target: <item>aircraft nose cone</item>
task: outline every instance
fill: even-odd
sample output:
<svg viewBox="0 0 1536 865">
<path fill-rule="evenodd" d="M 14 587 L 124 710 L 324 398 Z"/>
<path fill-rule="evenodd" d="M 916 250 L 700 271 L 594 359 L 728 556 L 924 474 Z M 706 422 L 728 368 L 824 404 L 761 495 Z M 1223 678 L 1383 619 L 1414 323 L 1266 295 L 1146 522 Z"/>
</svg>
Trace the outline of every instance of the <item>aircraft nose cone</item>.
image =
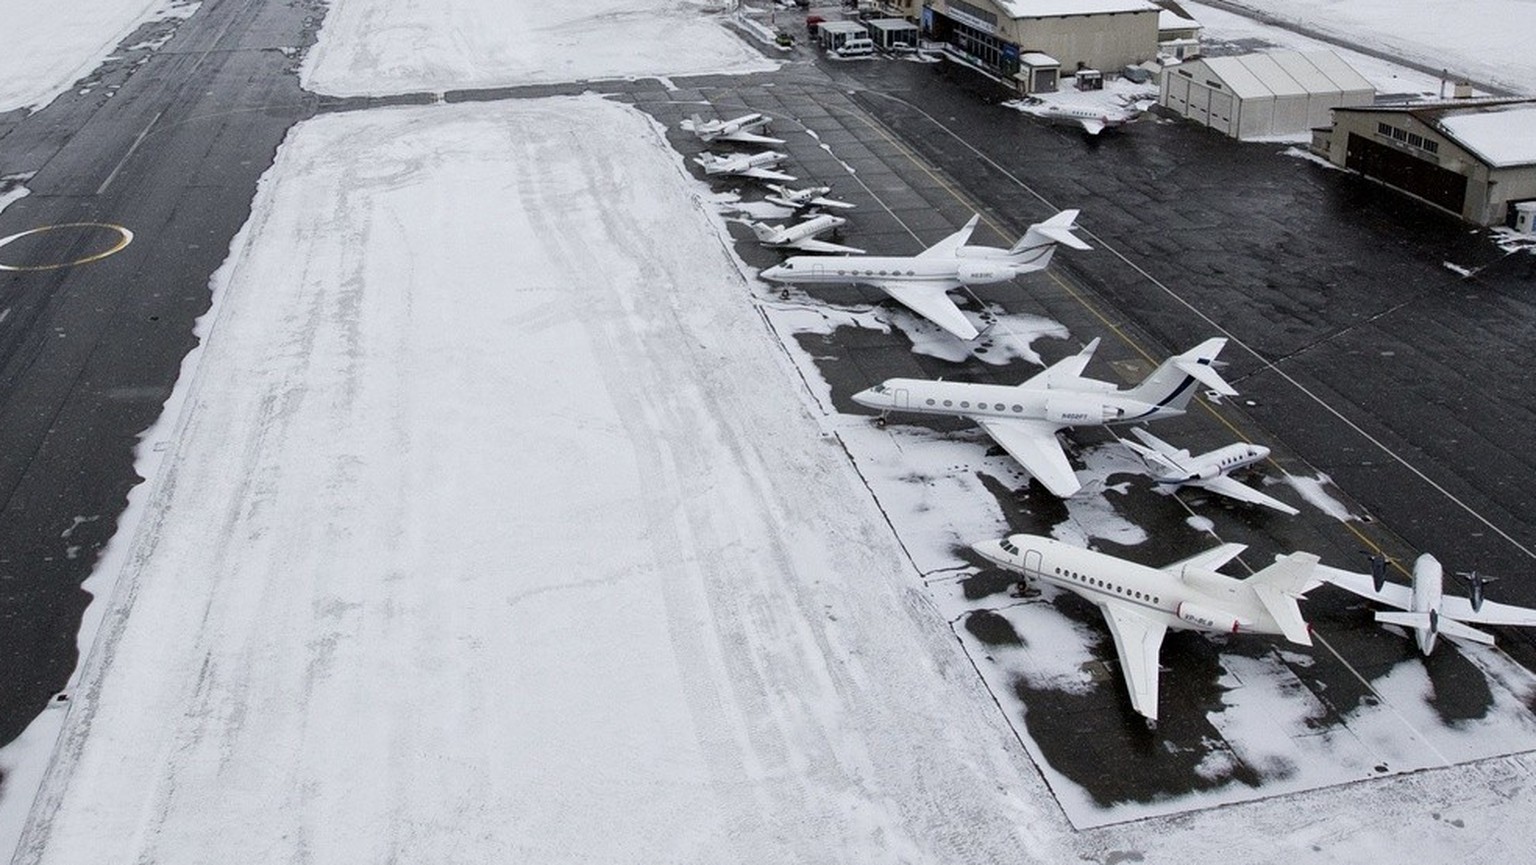
<svg viewBox="0 0 1536 865">
<path fill-rule="evenodd" d="M 852 396 L 852 400 L 857 404 L 868 407 L 879 407 L 878 396 L 872 387 L 858 392 Z"/>
<path fill-rule="evenodd" d="M 761 277 L 770 280 L 779 280 L 783 278 L 784 272 L 782 266 L 772 266 L 761 272 Z"/>
<path fill-rule="evenodd" d="M 1004 554 L 999 540 L 992 539 L 972 544 L 972 550 L 987 560 L 994 562 L 1002 562 Z"/>
<path fill-rule="evenodd" d="M 1269 447 L 1260 445 L 1252 445 L 1256 457 L 1261 460 L 1266 459 L 1270 456 L 1271 450 Z"/>
</svg>

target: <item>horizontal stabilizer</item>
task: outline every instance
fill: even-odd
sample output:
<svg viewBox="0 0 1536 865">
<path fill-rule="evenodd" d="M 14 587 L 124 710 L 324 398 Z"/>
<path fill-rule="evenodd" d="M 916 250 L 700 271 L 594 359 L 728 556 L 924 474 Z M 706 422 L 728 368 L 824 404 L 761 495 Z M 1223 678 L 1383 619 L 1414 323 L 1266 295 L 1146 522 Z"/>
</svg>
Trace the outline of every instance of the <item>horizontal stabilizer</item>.
<svg viewBox="0 0 1536 865">
<path fill-rule="evenodd" d="M 1080 212 L 1077 208 L 1062 211 L 1043 222 L 1030 226 L 1040 234 L 1057 243 L 1079 250 L 1092 250 L 1091 246 L 1076 236 L 1073 232 L 1076 227 L 1075 221 Z"/>
<path fill-rule="evenodd" d="M 1296 594 L 1282 591 L 1272 584 L 1260 584 L 1252 587 L 1256 596 L 1277 624 L 1287 640 L 1302 645 L 1311 645 L 1310 630 L 1299 609 Z"/>
<path fill-rule="evenodd" d="M 1399 625 L 1415 630 L 1432 629 L 1437 633 L 1455 640 L 1491 646 L 1495 644 L 1495 639 L 1492 635 L 1441 615 L 1433 615 L 1428 612 L 1390 611 L 1375 613 L 1375 619 L 1378 623 Z"/>
<path fill-rule="evenodd" d="M 1212 365 L 1216 356 L 1226 344 L 1227 339 L 1220 337 L 1210 339 L 1193 349 L 1175 357 L 1175 365 L 1182 371 L 1216 392 L 1225 396 L 1234 396 L 1238 392 L 1216 372 Z"/>
</svg>

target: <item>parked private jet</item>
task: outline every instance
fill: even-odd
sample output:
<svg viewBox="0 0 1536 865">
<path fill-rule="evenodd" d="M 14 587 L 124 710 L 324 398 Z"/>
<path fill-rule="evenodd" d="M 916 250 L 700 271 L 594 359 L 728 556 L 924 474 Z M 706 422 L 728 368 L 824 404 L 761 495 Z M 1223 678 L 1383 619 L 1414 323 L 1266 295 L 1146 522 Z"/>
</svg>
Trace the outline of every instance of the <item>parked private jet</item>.
<svg viewBox="0 0 1536 865">
<path fill-rule="evenodd" d="M 1385 624 L 1395 624 L 1412 630 L 1422 655 L 1431 655 L 1440 634 L 1455 640 L 1494 645 L 1493 635 L 1464 624 L 1536 627 L 1536 610 L 1484 600 L 1484 585 L 1493 579 L 1475 572 L 1456 573 L 1469 586 L 1470 598 L 1443 595 L 1443 567 L 1431 554 L 1419 555 L 1413 569 L 1411 587 L 1386 581 L 1386 559 L 1373 556 L 1371 574 L 1356 573 L 1326 566 L 1318 566 L 1316 578 L 1359 596 L 1393 607 L 1402 612 L 1375 612 L 1375 621 Z"/>
<path fill-rule="evenodd" d="M 1143 444 L 1121 439 L 1123 443 L 1142 460 L 1154 482 L 1170 490 L 1185 486 L 1194 486 L 1246 503 L 1260 505 L 1291 515 L 1299 513 L 1296 508 L 1252 488 L 1231 477 L 1231 473 L 1267 459 L 1270 453 L 1270 448 L 1245 442 L 1231 444 L 1194 457 L 1187 449 L 1179 449 L 1140 428 L 1133 428 L 1132 432 Z"/>
<path fill-rule="evenodd" d="M 776 145 L 785 143 L 785 140 L 758 134 L 758 131 L 766 132 L 772 118 L 759 113 L 753 113 L 727 120 L 717 120 L 704 121 L 700 115 L 696 114 L 690 119 L 683 120 L 680 125 L 684 130 L 693 131 L 702 141 L 709 143 L 724 141 L 748 144 Z"/>
<path fill-rule="evenodd" d="M 1024 273 L 1046 269 L 1058 244 L 1086 250 L 1092 248 L 1072 234 L 1078 210 L 1066 210 L 1030 228 L 1010 249 L 966 245 L 980 218 L 974 215 L 963 228 L 920 253 L 911 257 L 856 256 L 834 259 L 819 257 L 791 257 L 781 265 L 764 270 L 760 276 L 773 281 L 806 284 L 866 284 L 878 287 L 898 301 L 962 340 L 972 340 L 980 333 L 946 294 L 951 289 L 1006 281 Z"/>
<path fill-rule="evenodd" d="M 1310 634 L 1297 603 L 1318 559 L 1314 554 L 1298 552 L 1277 558 L 1274 564 L 1242 580 L 1215 571 L 1247 549 L 1243 544 L 1227 544 L 1156 569 L 1040 536 L 1021 534 L 975 544 L 972 549 L 989 561 L 1034 580 L 1062 586 L 1099 606 L 1111 633 L 1133 708 L 1154 727 L 1158 716 L 1159 653 L 1162 640 L 1168 628 L 1218 633 L 1280 634 L 1293 643 L 1311 645 Z"/>
<path fill-rule="evenodd" d="M 702 153 L 693 160 L 704 169 L 706 175 L 731 175 L 749 177 L 762 180 L 793 182 L 795 177 L 772 169 L 789 158 L 786 154 L 771 150 L 757 153 L 721 156 L 708 152 Z"/>
<path fill-rule="evenodd" d="M 1028 111 L 1032 114 L 1050 122 L 1077 125 L 1090 135 L 1096 136 L 1105 130 L 1122 126 L 1135 120 L 1141 112 L 1139 107 L 1113 108 L 1100 107 L 1082 107 L 1047 105 Z"/>
<path fill-rule="evenodd" d="M 820 235 L 837 229 L 848 222 L 845 218 L 827 214 L 810 217 L 793 225 L 770 226 L 765 223 L 748 221 L 748 225 L 763 245 L 778 248 L 791 248 L 820 253 L 846 253 L 861 254 L 866 250 L 815 239 Z"/>
<path fill-rule="evenodd" d="M 1121 391 L 1112 384 L 1081 376 L 1099 343 L 1097 337 L 1081 351 L 1054 364 L 1017 386 L 893 378 L 852 396 L 855 403 L 880 410 L 882 422 L 893 411 L 961 416 L 976 422 L 1051 493 L 1065 499 L 1082 488 L 1055 433 L 1065 427 L 1137 423 L 1182 414 L 1199 383 L 1226 396 L 1237 393 L 1211 366 L 1227 340 L 1218 336 L 1165 361 L 1137 386 Z"/>
<path fill-rule="evenodd" d="M 799 190 L 777 184 L 766 184 L 773 194 L 765 196 L 766 201 L 795 210 L 814 207 L 849 209 L 856 206 L 850 203 L 825 197 L 831 190 L 831 186 L 817 186 Z"/>
</svg>

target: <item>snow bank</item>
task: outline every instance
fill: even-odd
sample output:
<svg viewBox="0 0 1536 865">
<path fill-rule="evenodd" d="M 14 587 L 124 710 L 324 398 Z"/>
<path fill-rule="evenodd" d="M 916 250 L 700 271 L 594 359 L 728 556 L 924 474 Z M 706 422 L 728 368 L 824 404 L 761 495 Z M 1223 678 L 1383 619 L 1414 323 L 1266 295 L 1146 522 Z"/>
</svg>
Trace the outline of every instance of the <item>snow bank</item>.
<svg viewBox="0 0 1536 865">
<path fill-rule="evenodd" d="M 0 112 L 23 108 L 40 108 L 100 65 L 127 36 L 146 22 L 174 17 L 188 17 L 201 4 L 184 0 L 52 0 L 43 4 L 29 0 L 0 0 L 0 19 L 9 23 L 0 43 Z"/>
<path fill-rule="evenodd" d="M 306 57 L 300 74 L 304 88 L 340 96 L 377 95 L 576 81 L 600 78 L 767 71 L 778 67 L 705 14 L 718 5 L 676 0 L 592 0 L 580 3 L 553 3 L 528 0 L 333 0 L 316 44 Z"/>
<path fill-rule="evenodd" d="M 1060 816 L 954 643 L 841 449 L 826 439 L 757 311 L 721 224 L 657 127 L 632 110 L 589 98 L 395 109 L 321 116 L 290 133 L 223 270 L 201 360 L 176 388 L 185 406 L 127 546 L 120 598 L 133 598 L 81 684 L 22 861 L 126 861 L 791 862 L 1064 860 Z"/>
</svg>

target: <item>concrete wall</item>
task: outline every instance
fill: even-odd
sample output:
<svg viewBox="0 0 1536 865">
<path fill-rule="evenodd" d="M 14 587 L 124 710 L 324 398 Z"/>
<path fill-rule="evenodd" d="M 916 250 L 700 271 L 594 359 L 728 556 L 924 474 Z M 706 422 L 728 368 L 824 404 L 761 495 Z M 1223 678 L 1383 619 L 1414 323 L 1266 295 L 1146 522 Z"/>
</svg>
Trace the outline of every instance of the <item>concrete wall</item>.
<svg viewBox="0 0 1536 865">
<path fill-rule="evenodd" d="M 1158 12 L 1147 11 L 1034 19 L 1000 20 L 1001 37 L 1028 51 L 1041 51 L 1059 60 L 1064 75 L 1075 71 L 1080 63 L 1090 68 L 1113 72 L 1125 66 L 1154 59 L 1158 46 Z"/>
</svg>

